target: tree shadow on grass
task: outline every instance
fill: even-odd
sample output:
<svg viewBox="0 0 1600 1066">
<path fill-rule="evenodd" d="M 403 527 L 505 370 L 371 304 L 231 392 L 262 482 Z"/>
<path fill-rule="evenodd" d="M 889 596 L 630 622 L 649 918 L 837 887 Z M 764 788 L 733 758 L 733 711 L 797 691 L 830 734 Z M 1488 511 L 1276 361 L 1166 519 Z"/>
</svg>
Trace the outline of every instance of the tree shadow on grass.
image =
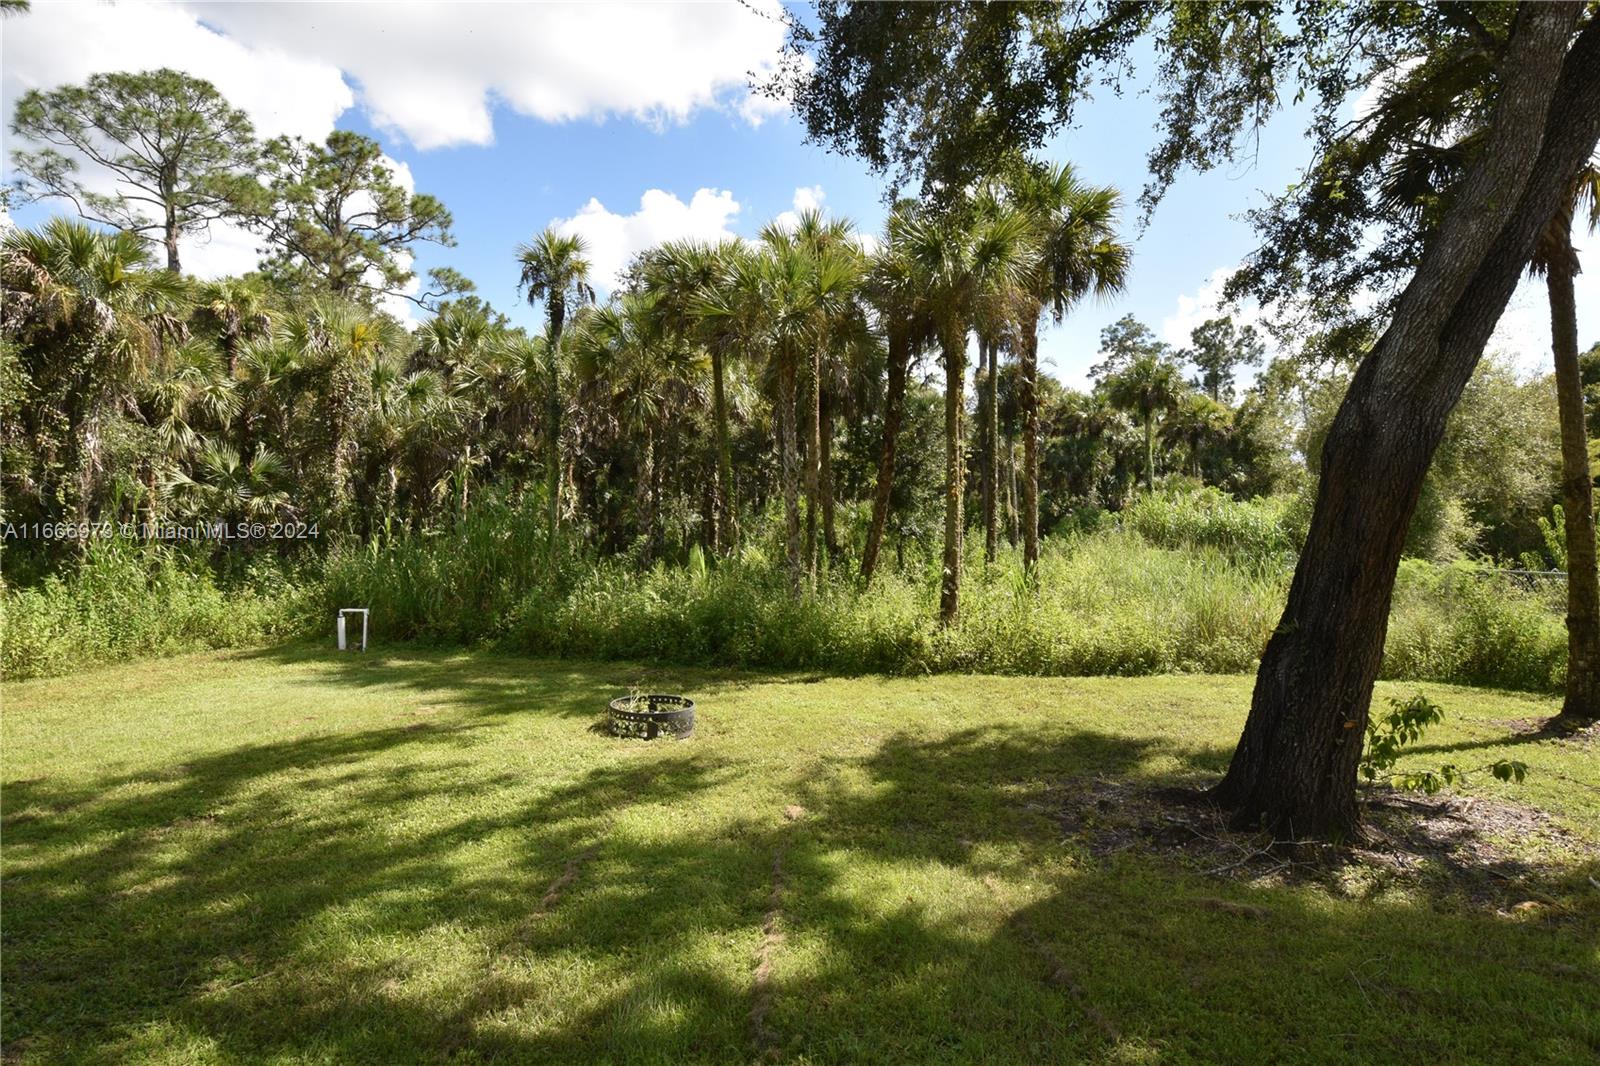
<svg viewBox="0 0 1600 1066">
<path fill-rule="evenodd" d="M 110 776 L 89 783 L 19 782 L 7 785 L 4 984 L 7 1052 L 26 1059 L 209 1058 L 349 1061 L 744 1062 L 765 1058 L 834 1062 L 1077 1061 L 1129 1057 L 1204 1060 L 1382 1059 L 1393 1053 L 1554 1059 L 1600 1046 L 1583 990 L 1594 987 L 1594 913 L 1551 923 L 1431 911 L 1424 901 L 1346 901 L 1290 889 L 1225 884 L 1133 854 L 1094 859 L 1063 840 L 1054 799 L 1085 774 L 1147 779 L 1154 759 L 1205 765 L 1216 753 L 1052 723 L 896 732 L 865 752 L 789 769 L 779 781 L 706 745 L 628 749 L 628 757 L 547 780 L 474 756 L 494 722 L 462 721 L 251 745 L 192 759 L 164 774 Z M 771 978 L 758 988 L 752 973 L 764 953 Z M 501 714 L 489 697 L 466 706 Z M 421 683 L 448 688 L 449 672 Z M 761 1027 L 749 1015 L 764 997 Z"/>
<path fill-rule="evenodd" d="M 599 717 L 611 699 L 634 690 L 723 692 L 776 679 L 788 680 L 781 675 L 752 674 L 746 671 L 664 667 L 623 662 L 595 663 L 533 658 L 512 653 L 431 649 L 418 647 L 378 648 L 366 653 L 339 653 L 320 644 L 301 641 L 268 648 L 236 652 L 229 657 L 242 662 L 264 662 L 282 666 L 317 668 L 299 682 L 310 687 L 333 683 L 371 691 L 389 688 L 447 701 L 450 705 L 492 716 L 535 712 L 563 717 Z"/>
</svg>

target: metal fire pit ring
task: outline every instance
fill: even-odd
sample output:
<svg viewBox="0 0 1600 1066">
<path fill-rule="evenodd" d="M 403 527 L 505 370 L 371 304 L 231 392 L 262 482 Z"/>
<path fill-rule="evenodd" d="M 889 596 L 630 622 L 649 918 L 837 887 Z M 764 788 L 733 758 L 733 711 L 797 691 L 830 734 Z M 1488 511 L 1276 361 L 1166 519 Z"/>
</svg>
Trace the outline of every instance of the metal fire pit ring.
<svg viewBox="0 0 1600 1066">
<path fill-rule="evenodd" d="M 614 736 L 644 739 L 655 739 L 663 735 L 681 739 L 693 734 L 695 702 L 684 696 L 672 694 L 644 694 L 619 697 L 609 702 L 610 729 Z"/>
</svg>

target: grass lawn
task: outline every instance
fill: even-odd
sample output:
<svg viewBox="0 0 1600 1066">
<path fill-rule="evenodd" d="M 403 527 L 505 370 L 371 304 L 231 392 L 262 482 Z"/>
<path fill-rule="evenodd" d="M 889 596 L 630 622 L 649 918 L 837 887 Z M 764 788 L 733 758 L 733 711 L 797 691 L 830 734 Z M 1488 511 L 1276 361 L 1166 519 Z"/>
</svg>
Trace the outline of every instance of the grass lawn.
<svg viewBox="0 0 1600 1066">
<path fill-rule="evenodd" d="M 1426 866 L 1413 878 L 1355 871 L 1313 880 L 1221 872 L 1146 847 L 1098 848 L 1092 822 L 1060 812 L 1097 780 L 1175 785 L 1207 780 L 1224 768 L 1249 698 L 1249 677 L 825 679 L 639 668 L 407 650 L 356 657 L 303 648 L 207 654 L 4 686 L 3 1023 L 6 1062 L 895 1062 L 1574 1062 L 1600 1059 L 1600 827 L 1600 751 L 1574 743 L 1509 740 L 1514 721 L 1552 714 L 1554 700 L 1430 685 L 1380 685 L 1379 699 L 1422 688 L 1448 712 L 1415 764 L 1524 759 L 1531 775 L 1520 787 L 1477 776 L 1469 793 L 1542 808 L 1556 830 L 1486 843 L 1512 858 L 1477 890 Z M 635 687 L 687 692 L 699 701 L 698 734 L 685 742 L 615 741 L 590 729 L 606 698 Z"/>
</svg>

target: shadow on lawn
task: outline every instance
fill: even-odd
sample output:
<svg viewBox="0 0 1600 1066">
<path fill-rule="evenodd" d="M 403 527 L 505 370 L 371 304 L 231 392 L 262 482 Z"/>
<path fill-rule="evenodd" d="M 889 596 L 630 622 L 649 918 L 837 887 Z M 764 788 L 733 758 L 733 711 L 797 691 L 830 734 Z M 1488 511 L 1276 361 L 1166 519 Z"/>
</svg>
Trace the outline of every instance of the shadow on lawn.
<svg viewBox="0 0 1600 1066">
<path fill-rule="evenodd" d="M 1492 1060 L 1514 1045 L 1523 1060 L 1600 1046 L 1583 987 L 1593 988 L 1593 914 L 1563 929 L 1387 902 L 1360 907 L 1287 891 L 1228 887 L 1130 857 L 1068 861 L 1051 805 L 1052 791 L 1084 773 L 1139 776 L 1150 758 L 1177 754 L 1188 766 L 1212 766 L 1218 753 L 1049 723 L 893 734 L 864 756 L 791 769 L 784 785 L 801 814 L 749 807 L 712 826 L 659 819 L 688 805 L 760 793 L 770 769 L 727 760 L 713 743 L 654 748 L 555 785 L 471 757 L 497 723 L 479 718 L 535 706 L 559 715 L 593 714 L 596 679 L 526 678 L 526 662 L 477 659 L 401 668 L 406 686 L 443 692 L 475 715 L 456 721 L 254 745 L 190 760 L 164 775 L 116 776 L 71 788 L 42 780 L 7 784 L 4 983 L 7 1056 L 97 1060 L 138 1055 L 362 1061 L 745 1061 L 803 1056 L 814 1062 L 1062 1061 L 1118 1055 L 1247 1060 L 1471 1051 Z M 749 979 L 769 912 L 777 915 L 770 982 L 759 992 Z M 1491 1006 L 1498 1032 L 1504 1045 L 1481 1044 L 1475 1007 Z M 1201 901 L 1224 893 L 1260 911 L 1217 910 Z M 748 1018 L 760 998 L 769 1012 L 759 1029 Z M 371 684 L 395 684 L 394 671 L 373 670 Z M 358 663 L 340 679 L 369 684 Z"/>
</svg>

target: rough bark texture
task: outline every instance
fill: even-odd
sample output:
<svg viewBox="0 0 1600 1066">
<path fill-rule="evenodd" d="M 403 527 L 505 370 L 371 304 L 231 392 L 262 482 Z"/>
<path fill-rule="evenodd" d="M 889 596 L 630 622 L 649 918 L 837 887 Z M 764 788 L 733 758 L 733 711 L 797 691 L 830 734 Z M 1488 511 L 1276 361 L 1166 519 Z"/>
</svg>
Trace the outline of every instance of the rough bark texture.
<svg viewBox="0 0 1600 1066">
<path fill-rule="evenodd" d="M 946 338 L 942 344 L 946 379 L 945 402 L 946 468 L 944 538 L 940 609 L 940 622 L 946 626 L 958 621 L 962 558 L 964 477 L 964 437 L 962 426 L 965 404 L 965 330 Z"/>
<path fill-rule="evenodd" d="M 829 394 L 823 391 L 821 398 L 820 457 L 820 485 L 822 505 L 823 533 L 822 539 L 824 570 L 840 555 L 840 547 L 837 538 L 835 520 L 835 489 L 832 456 L 833 431 L 833 410 Z"/>
<path fill-rule="evenodd" d="M 551 558 L 555 555 L 560 515 L 561 461 L 561 405 L 558 386 L 559 362 L 559 347 L 564 326 L 565 302 L 563 293 L 551 293 L 548 306 L 549 330 L 547 349 L 547 376 L 546 419 L 548 469 L 546 478 L 547 500 L 547 549 Z"/>
<path fill-rule="evenodd" d="M 807 578 L 814 588 L 816 580 L 818 555 L 817 546 L 817 521 L 820 502 L 820 471 L 821 453 L 820 436 L 821 352 L 819 348 L 812 354 L 810 372 L 810 392 L 807 415 L 807 435 L 805 481 L 807 501 L 807 514 L 804 551 Z"/>
<path fill-rule="evenodd" d="M 1038 494 L 1039 488 L 1037 362 L 1037 315 L 1026 324 L 1020 355 L 1020 406 L 1023 417 L 1023 473 L 1021 519 L 1025 570 L 1031 575 L 1038 561 Z"/>
<path fill-rule="evenodd" d="M 1226 775 L 1212 795 L 1244 824 L 1262 824 L 1279 837 L 1353 837 L 1360 831 L 1354 788 L 1373 685 L 1380 666 L 1395 573 L 1426 470 L 1452 410 L 1532 253 L 1535 241 L 1600 130 L 1600 29 L 1588 29 L 1569 55 L 1566 47 L 1581 5 L 1529 5 L 1521 10 L 1504 58 L 1505 79 L 1482 157 L 1469 175 L 1399 301 L 1390 327 L 1358 370 L 1329 432 L 1315 509 L 1283 616 L 1263 655 L 1248 719 Z"/>
<path fill-rule="evenodd" d="M 711 352 L 713 387 L 713 413 L 715 426 L 716 464 L 715 478 L 711 487 L 712 499 L 709 511 L 712 520 L 711 541 L 713 552 L 719 552 L 725 543 L 731 544 L 735 536 L 731 516 L 734 510 L 731 493 L 732 477 L 724 378 L 724 357 L 720 346 L 712 345 Z"/>
<path fill-rule="evenodd" d="M 793 360 L 785 359 L 779 369 L 779 390 L 778 421 L 781 487 L 785 506 L 785 539 L 786 561 L 792 585 L 798 588 L 803 582 L 798 495 L 799 477 L 798 443 L 796 425 L 796 370 Z"/>
<path fill-rule="evenodd" d="M 909 363 L 910 348 L 908 335 L 902 330 L 891 328 L 888 338 L 888 361 L 884 421 L 871 523 L 862 559 L 860 572 L 864 583 L 870 584 L 880 551 L 892 494 L 895 468 L 895 451 L 901 426 Z"/>
<path fill-rule="evenodd" d="M 999 478 L 998 473 L 998 345 L 991 342 L 980 348 L 980 358 L 986 358 L 985 385 L 982 400 L 984 406 L 983 421 L 983 478 L 985 489 L 983 498 L 985 531 L 985 560 L 992 563 L 997 555 Z"/>
<path fill-rule="evenodd" d="M 1562 481 L 1567 551 L 1568 594 L 1567 619 L 1569 656 L 1562 718 L 1579 724 L 1600 718 L 1600 580 L 1597 576 L 1592 481 L 1588 460 L 1584 406 L 1578 358 L 1578 342 L 1574 280 L 1576 256 L 1568 243 L 1564 253 L 1547 265 L 1547 284 L 1551 313 L 1553 348 L 1562 444 Z"/>
</svg>

